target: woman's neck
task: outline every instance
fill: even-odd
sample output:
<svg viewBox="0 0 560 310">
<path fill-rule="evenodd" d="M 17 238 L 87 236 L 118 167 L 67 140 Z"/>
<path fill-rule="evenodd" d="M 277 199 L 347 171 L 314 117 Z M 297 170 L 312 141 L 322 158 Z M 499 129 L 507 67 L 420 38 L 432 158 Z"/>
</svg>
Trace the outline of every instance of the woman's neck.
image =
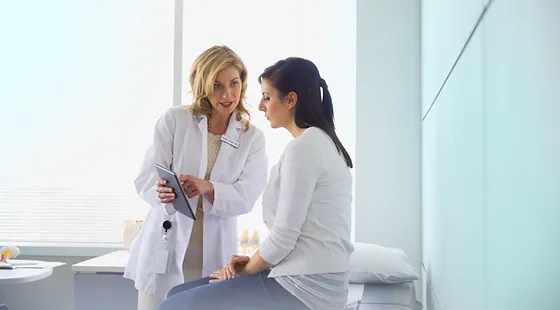
<svg viewBox="0 0 560 310">
<path fill-rule="evenodd" d="M 293 137 L 294 138 L 296 138 L 300 136 L 306 129 L 307 128 L 302 128 L 297 126 L 294 121 L 285 127 L 290 133 Z"/>
<path fill-rule="evenodd" d="M 224 135 L 227 130 L 227 129 L 231 115 L 227 116 L 223 116 L 217 113 L 212 113 L 212 114 L 208 119 L 208 131 L 213 134 L 218 135 Z"/>
</svg>

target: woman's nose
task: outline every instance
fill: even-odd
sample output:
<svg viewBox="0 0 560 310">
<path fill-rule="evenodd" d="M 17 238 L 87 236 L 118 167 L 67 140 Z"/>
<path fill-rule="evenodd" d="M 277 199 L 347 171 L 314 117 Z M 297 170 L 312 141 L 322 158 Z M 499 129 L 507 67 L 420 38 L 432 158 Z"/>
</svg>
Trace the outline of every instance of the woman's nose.
<svg viewBox="0 0 560 310">
<path fill-rule="evenodd" d="M 262 99 L 259 103 L 259 106 L 258 107 L 260 111 L 265 112 L 265 106 L 263 101 Z"/>
<path fill-rule="evenodd" d="M 222 94 L 222 96 L 224 99 L 228 99 L 230 97 L 231 91 L 228 87 Z"/>
</svg>

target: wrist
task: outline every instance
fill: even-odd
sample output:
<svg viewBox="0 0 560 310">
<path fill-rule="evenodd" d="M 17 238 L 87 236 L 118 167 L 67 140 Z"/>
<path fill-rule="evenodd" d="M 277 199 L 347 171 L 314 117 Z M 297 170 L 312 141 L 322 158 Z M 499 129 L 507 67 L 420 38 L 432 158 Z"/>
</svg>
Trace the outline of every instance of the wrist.
<svg viewBox="0 0 560 310">
<path fill-rule="evenodd" d="M 207 183 L 207 190 L 205 194 L 212 194 L 214 191 L 214 186 L 212 182 L 210 181 L 206 181 Z"/>
<path fill-rule="evenodd" d="M 247 267 L 248 266 L 247 264 L 245 265 L 236 273 L 240 276 L 247 276 L 252 274 L 249 271 Z"/>
</svg>

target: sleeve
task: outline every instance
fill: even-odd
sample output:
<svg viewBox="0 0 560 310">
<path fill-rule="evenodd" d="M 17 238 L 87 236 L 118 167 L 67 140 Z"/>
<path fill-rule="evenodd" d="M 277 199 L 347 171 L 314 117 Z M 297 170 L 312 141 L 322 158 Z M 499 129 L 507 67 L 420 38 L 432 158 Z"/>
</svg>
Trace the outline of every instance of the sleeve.
<svg viewBox="0 0 560 310">
<path fill-rule="evenodd" d="M 163 204 L 157 196 L 156 187 L 156 181 L 159 179 L 155 168 L 155 164 L 159 164 L 166 167 L 170 167 L 172 161 L 173 143 L 176 121 L 172 111 L 168 109 L 167 113 L 160 117 L 155 126 L 152 144 L 146 152 L 145 157 L 141 166 L 141 170 L 134 182 L 136 190 L 140 197 L 153 207 L 160 207 L 164 205 L 168 215 L 176 212 L 171 204 Z"/>
<path fill-rule="evenodd" d="M 282 261 L 294 248 L 301 233 L 301 229 L 306 219 L 314 190 L 318 181 L 322 164 L 322 158 L 311 142 L 303 140 L 287 149 L 282 160 L 279 173 L 280 179 L 280 185 L 277 210 L 275 216 L 269 236 L 262 242 L 259 250 L 261 255 L 268 263 L 276 265 Z"/>
<path fill-rule="evenodd" d="M 266 153 L 266 144 L 264 135 L 261 131 L 257 129 L 252 140 L 248 155 L 241 174 L 237 181 L 232 184 L 228 184 L 217 182 L 212 182 L 214 189 L 214 202 L 212 203 L 206 200 L 204 210 L 206 214 L 224 217 L 233 217 L 244 214 L 249 213 L 264 190 L 268 177 L 268 161 Z"/>
</svg>

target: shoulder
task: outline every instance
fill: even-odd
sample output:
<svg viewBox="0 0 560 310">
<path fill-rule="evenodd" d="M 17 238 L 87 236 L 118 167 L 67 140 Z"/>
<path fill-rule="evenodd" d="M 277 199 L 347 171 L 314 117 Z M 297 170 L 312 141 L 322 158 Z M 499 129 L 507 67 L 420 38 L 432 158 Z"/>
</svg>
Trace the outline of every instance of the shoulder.
<svg viewBox="0 0 560 310">
<path fill-rule="evenodd" d="M 174 128 L 182 125 L 191 123 L 196 121 L 197 117 L 193 113 L 189 107 L 190 106 L 174 106 L 167 109 L 160 118 L 158 122 L 164 125 L 169 128 Z"/>
<path fill-rule="evenodd" d="M 302 160 L 306 162 L 313 162 L 317 163 L 321 162 L 322 155 L 325 151 L 325 144 L 328 144 L 328 135 L 318 128 L 314 127 L 310 127 L 298 137 L 292 140 L 286 147 L 283 157 Z"/>
<path fill-rule="evenodd" d="M 286 151 L 293 152 L 306 152 L 311 151 L 316 152 L 320 152 L 325 149 L 325 144 L 330 140 L 328 136 L 322 129 L 315 127 L 310 127 L 303 133 L 298 137 L 294 139 L 290 142 L 286 148 Z"/>
<path fill-rule="evenodd" d="M 168 108 L 164 114 L 165 118 L 171 119 L 172 118 L 176 120 L 191 120 L 195 118 L 196 118 L 189 106 L 174 106 L 169 108 Z"/>
</svg>

